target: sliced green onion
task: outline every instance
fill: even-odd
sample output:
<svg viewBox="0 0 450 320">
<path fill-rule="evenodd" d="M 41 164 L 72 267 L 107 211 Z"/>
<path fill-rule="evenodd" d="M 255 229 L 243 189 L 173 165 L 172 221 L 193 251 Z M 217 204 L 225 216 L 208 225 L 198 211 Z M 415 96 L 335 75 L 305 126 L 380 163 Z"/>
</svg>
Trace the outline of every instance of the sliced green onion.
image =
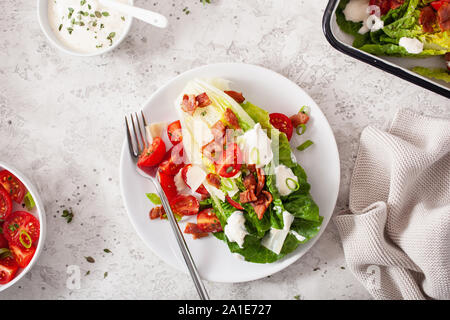
<svg viewBox="0 0 450 320">
<path fill-rule="evenodd" d="M 156 205 L 160 205 L 161 203 L 161 201 L 158 195 L 154 193 L 147 193 L 146 195 L 152 203 Z"/>
<path fill-rule="evenodd" d="M 291 178 L 287 178 L 286 181 L 286 186 L 292 191 L 296 191 L 300 188 L 299 183 L 295 180 Z M 294 183 L 295 187 L 291 187 L 293 186 L 288 183 L 291 181 Z"/>
<path fill-rule="evenodd" d="M 309 114 L 310 110 L 308 106 L 304 105 L 306 106 L 302 106 L 299 112 L 300 113 L 302 113 Z"/>
<path fill-rule="evenodd" d="M 297 147 L 297 150 L 302 151 L 304 150 L 313 144 L 315 144 L 310 140 L 305 141 L 304 143 Z"/>
<path fill-rule="evenodd" d="M 251 152 L 250 157 L 251 161 L 256 164 L 259 164 L 260 162 L 260 153 L 258 148 L 254 147 Z"/>
<path fill-rule="evenodd" d="M 0 259 L 2 259 L 6 257 L 11 255 L 11 251 L 7 248 L 0 248 Z"/>
<path fill-rule="evenodd" d="M 297 126 L 296 129 L 296 133 L 299 135 L 301 135 L 305 133 L 306 131 L 306 126 L 305 124 L 301 124 Z M 300 129 L 302 130 L 300 133 Z"/>
<path fill-rule="evenodd" d="M 23 230 L 22 229 L 19 235 L 19 240 L 23 246 L 27 249 L 31 248 L 32 244 L 32 240 L 30 235 L 29 235 L 27 231 Z M 28 240 L 28 243 L 23 240 L 22 237 L 24 234 Z"/>
<path fill-rule="evenodd" d="M 234 189 L 234 185 L 232 181 L 229 179 L 223 178 L 221 179 L 222 181 L 222 188 L 226 191 L 230 191 Z"/>
<path fill-rule="evenodd" d="M 25 205 L 28 210 L 32 210 L 36 205 L 34 200 L 30 193 L 31 192 L 27 192 L 27 193 L 24 198 L 24 203 Z"/>
</svg>

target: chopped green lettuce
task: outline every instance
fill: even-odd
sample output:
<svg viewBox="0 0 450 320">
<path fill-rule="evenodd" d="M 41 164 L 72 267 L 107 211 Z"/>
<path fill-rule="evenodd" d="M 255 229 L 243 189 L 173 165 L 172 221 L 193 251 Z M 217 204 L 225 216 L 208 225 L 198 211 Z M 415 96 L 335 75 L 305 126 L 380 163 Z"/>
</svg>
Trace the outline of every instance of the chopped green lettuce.
<svg viewBox="0 0 450 320">
<path fill-rule="evenodd" d="M 450 83 L 450 74 L 447 69 L 441 68 L 436 68 L 438 69 L 432 68 L 419 67 L 415 67 L 411 70 L 423 76 L 436 79 L 446 81 L 444 82 Z"/>
</svg>

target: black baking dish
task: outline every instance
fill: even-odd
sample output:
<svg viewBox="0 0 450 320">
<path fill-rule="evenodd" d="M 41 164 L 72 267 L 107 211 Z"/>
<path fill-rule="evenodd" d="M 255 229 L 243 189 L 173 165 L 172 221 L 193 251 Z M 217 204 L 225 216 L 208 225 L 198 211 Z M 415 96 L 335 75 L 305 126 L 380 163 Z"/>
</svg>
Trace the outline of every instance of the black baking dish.
<svg viewBox="0 0 450 320">
<path fill-rule="evenodd" d="M 325 36 L 331 45 L 338 50 L 348 55 L 408 81 L 439 94 L 450 99 L 450 84 L 439 80 L 429 79 L 415 73 L 408 69 L 417 64 L 417 61 L 421 61 L 420 64 L 426 67 L 438 67 L 443 63 L 438 57 L 422 58 L 422 59 L 389 57 L 385 56 L 381 57 L 375 56 L 353 47 L 351 45 L 353 38 L 349 35 L 340 30 L 336 22 L 336 17 L 335 12 L 340 0 L 330 0 L 325 10 L 322 23 Z"/>
</svg>

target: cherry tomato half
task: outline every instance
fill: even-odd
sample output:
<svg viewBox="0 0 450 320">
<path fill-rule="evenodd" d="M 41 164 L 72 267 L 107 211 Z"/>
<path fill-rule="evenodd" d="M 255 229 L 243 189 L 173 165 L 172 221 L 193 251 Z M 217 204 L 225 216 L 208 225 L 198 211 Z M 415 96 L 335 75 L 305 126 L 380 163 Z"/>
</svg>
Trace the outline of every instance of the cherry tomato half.
<svg viewBox="0 0 450 320">
<path fill-rule="evenodd" d="M 225 146 L 224 151 L 221 156 L 221 158 L 215 165 L 216 171 L 221 177 L 228 178 L 234 176 L 239 172 L 242 165 L 242 153 L 240 149 L 236 143 L 230 143 Z"/>
<path fill-rule="evenodd" d="M 190 167 L 192 167 L 192 165 L 191 164 L 187 164 L 182 170 L 181 174 L 184 181 L 189 188 L 191 188 L 190 187 L 187 182 L 187 173 Z M 201 194 L 204 195 L 209 195 L 208 191 L 206 189 L 203 184 L 199 186 L 196 191 L 196 192 Z"/>
<path fill-rule="evenodd" d="M 22 247 L 11 244 L 10 245 L 9 249 L 10 248 L 11 252 L 17 263 L 19 267 L 23 268 L 27 267 L 30 262 L 32 259 L 36 251 L 36 247 L 33 246 L 27 249 Z"/>
<path fill-rule="evenodd" d="M 143 169 L 153 167 L 158 165 L 163 159 L 166 151 L 166 147 L 164 141 L 159 137 L 155 137 L 150 145 L 146 148 L 144 150 L 140 156 L 137 164 L 139 168 Z"/>
<path fill-rule="evenodd" d="M 166 154 L 163 160 L 158 167 L 159 171 L 169 175 L 176 175 L 181 169 L 184 165 L 183 158 L 183 151 L 182 144 L 178 144 L 170 149 Z"/>
<path fill-rule="evenodd" d="M 174 213 L 175 213 L 182 216 L 189 216 L 197 214 L 199 211 L 199 201 L 194 196 L 188 195 L 179 195 L 173 199 L 170 203 L 172 209 Z"/>
<path fill-rule="evenodd" d="M 22 203 L 24 197 L 26 193 L 26 189 L 22 182 L 7 170 L 3 170 L 1 171 L 0 172 L 0 182 L 9 194 L 10 195 L 12 200 L 19 204 Z"/>
<path fill-rule="evenodd" d="M 197 215 L 197 224 L 199 228 L 200 229 L 204 232 L 218 232 L 222 231 L 222 227 L 218 218 L 211 207 L 207 209 L 203 210 Z"/>
<path fill-rule="evenodd" d="M 5 284 L 11 281 L 15 276 L 19 267 L 15 259 L 11 256 L 7 256 L 1 259 L 0 260 L 0 284 Z"/>
<path fill-rule="evenodd" d="M 174 180 L 174 176 L 166 174 L 162 172 L 159 172 L 159 179 L 161 186 L 169 201 L 178 195 L 178 191 Z"/>
<path fill-rule="evenodd" d="M 168 126 L 167 131 L 168 136 L 173 145 L 175 145 L 181 142 L 182 142 L 182 134 L 181 123 L 178 119 L 177 121 L 173 122 Z"/>
<path fill-rule="evenodd" d="M 6 220 L 5 219 L 11 214 L 12 208 L 12 201 L 10 196 L 6 189 L 0 184 L 0 219 Z"/>
<path fill-rule="evenodd" d="M 0 249 L 4 248 L 8 248 L 9 246 L 7 241 L 4 237 L 2 233 L 0 233 Z"/>
<path fill-rule="evenodd" d="M 10 246 L 15 245 L 21 248 L 31 247 L 31 246 L 35 245 L 39 238 L 40 234 L 40 224 L 37 218 L 31 214 L 27 212 L 21 211 L 16 211 L 9 216 L 5 221 L 3 225 L 3 232 L 4 236 L 7 240 Z"/>
<path fill-rule="evenodd" d="M 281 113 L 271 113 L 270 116 L 270 123 L 277 129 L 285 134 L 289 140 L 291 139 L 293 132 L 293 126 L 290 119 L 285 115 Z"/>
</svg>

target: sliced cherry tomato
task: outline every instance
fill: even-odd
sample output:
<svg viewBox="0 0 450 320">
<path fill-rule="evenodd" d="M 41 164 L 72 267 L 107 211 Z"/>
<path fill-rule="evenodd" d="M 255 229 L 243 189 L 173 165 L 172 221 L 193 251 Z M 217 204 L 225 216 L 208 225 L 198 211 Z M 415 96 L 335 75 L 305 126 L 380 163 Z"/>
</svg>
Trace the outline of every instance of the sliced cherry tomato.
<svg viewBox="0 0 450 320">
<path fill-rule="evenodd" d="M 156 166 L 162 161 L 165 155 L 166 149 L 165 143 L 163 141 L 160 137 L 155 137 L 150 145 L 146 148 L 144 150 L 140 156 L 137 164 L 139 168 L 143 170 Z"/>
<path fill-rule="evenodd" d="M 0 249 L 4 248 L 8 248 L 9 246 L 7 241 L 4 237 L 2 233 L 0 233 Z M 0 227 L 1 229 L 1 224 Z"/>
<path fill-rule="evenodd" d="M 218 232 L 222 231 L 222 227 L 218 218 L 211 207 L 207 209 L 203 210 L 197 215 L 197 224 L 199 228 L 200 229 L 204 232 Z"/>
<path fill-rule="evenodd" d="M 169 201 L 178 195 L 178 191 L 174 180 L 174 176 L 165 174 L 166 173 L 159 172 L 159 179 L 161 186 L 167 197 Z"/>
<path fill-rule="evenodd" d="M 178 120 L 174 122 L 170 123 L 167 129 L 167 133 L 170 141 L 175 145 L 181 142 L 182 142 L 182 135 L 181 122 Z"/>
<path fill-rule="evenodd" d="M 19 267 L 16 261 L 13 257 L 9 255 L 0 259 L 0 284 L 6 284 L 12 280 L 15 276 Z"/>
<path fill-rule="evenodd" d="M 293 132 L 293 126 L 290 119 L 285 115 L 281 113 L 271 113 L 270 116 L 270 123 L 277 129 L 285 134 L 289 140 L 291 139 Z"/>
<path fill-rule="evenodd" d="M 7 170 L 3 170 L 1 171 L 0 172 L 0 182 L 9 194 L 10 195 L 12 200 L 19 204 L 22 203 L 24 197 L 26 193 L 26 189 L 22 182 Z"/>
<path fill-rule="evenodd" d="M 228 178 L 234 176 L 239 172 L 242 165 L 242 153 L 240 149 L 236 143 L 230 143 L 225 146 L 224 151 L 221 156 L 221 158 L 218 163 L 215 163 L 216 171 L 221 177 Z"/>
<path fill-rule="evenodd" d="M 183 151 L 182 144 L 178 144 L 170 149 L 166 154 L 163 160 L 158 167 L 159 171 L 169 175 L 175 175 L 182 169 L 184 165 L 183 158 Z"/>
<path fill-rule="evenodd" d="M 192 167 L 192 165 L 191 164 L 187 164 L 182 170 L 181 174 L 184 181 L 189 188 L 191 188 L 190 187 L 187 182 L 187 173 L 190 167 Z M 203 195 L 209 195 L 208 191 L 206 189 L 203 184 L 194 192 L 196 192 Z"/>
<path fill-rule="evenodd" d="M 4 236 L 8 241 L 10 246 L 15 245 L 25 249 L 25 248 L 30 247 L 36 244 L 39 238 L 40 234 L 40 224 L 37 218 L 31 214 L 27 212 L 22 211 L 18 211 L 11 214 L 5 221 L 3 225 L 3 232 Z"/>
<path fill-rule="evenodd" d="M 199 201 L 194 196 L 188 195 L 179 195 L 173 199 L 170 203 L 172 209 L 174 213 L 175 213 L 182 216 L 188 216 L 197 214 L 199 211 Z"/>
<path fill-rule="evenodd" d="M 11 214 L 12 208 L 12 201 L 10 196 L 6 189 L 1 185 L 0 186 L 0 219 L 4 220 Z"/>
<path fill-rule="evenodd" d="M 239 210 L 244 210 L 244 208 L 237 202 L 233 200 L 230 196 L 226 195 L 226 198 L 227 202 L 235 208 Z"/>
<path fill-rule="evenodd" d="M 16 261 L 20 268 L 26 268 L 32 259 L 36 251 L 36 247 L 33 246 L 27 249 L 16 245 L 10 244 L 10 249 L 12 254 Z"/>
<path fill-rule="evenodd" d="M 441 0 L 439 1 L 435 1 L 431 2 L 431 5 L 437 12 L 441 7 L 443 5 L 445 4 L 443 3 L 450 2 L 450 0 Z"/>
</svg>

